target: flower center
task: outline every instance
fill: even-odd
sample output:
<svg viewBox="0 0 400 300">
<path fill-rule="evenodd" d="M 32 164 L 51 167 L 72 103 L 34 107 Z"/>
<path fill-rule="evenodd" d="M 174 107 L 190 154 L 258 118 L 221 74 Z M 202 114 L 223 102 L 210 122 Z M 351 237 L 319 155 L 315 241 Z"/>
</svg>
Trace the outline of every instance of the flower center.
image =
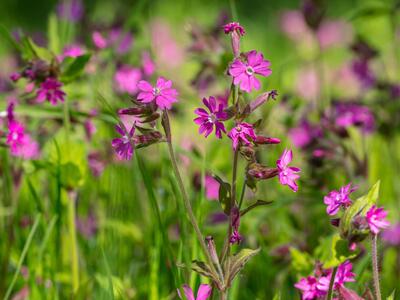
<svg viewBox="0 0 400 300">
<path fill-rule="evenodd" d="M 239 125 L 236 126 L 236 131 L 241 132 L 242 131 L 242 127 Z"/>
<path fill-rule="evenodd" d="M 254 74 L 254 69 L 250 66 L 249 65 L 246 69 L 246 73 L 250 76 Z"/>
<path fill-rule="evenodd" d="M 157 87 L 153 88 L 153 93 L 156 97 L 157 96 L 160 94 L 161 90 Z"/>
<path fill-rule="evenodd" d="M 124 135 L 122 138 L 123 143 L 126 144 L 130 142 L 129 138 L 127 137 L 129 136 Z"/>
<path fill-rule="evenodd" d="M 214 114 L 210 114 L 208 118 L 208 122 L 213 123 L 215 123 L 217 119 L 215 115 Z"/>
<path fill-rule="evenodd" d="M 13 132 L 11 136 L 12 140 L 15 140 L 13 141 L 17 140 L 19 135 L 17 134 L 19 133 Z"/>
</svg>

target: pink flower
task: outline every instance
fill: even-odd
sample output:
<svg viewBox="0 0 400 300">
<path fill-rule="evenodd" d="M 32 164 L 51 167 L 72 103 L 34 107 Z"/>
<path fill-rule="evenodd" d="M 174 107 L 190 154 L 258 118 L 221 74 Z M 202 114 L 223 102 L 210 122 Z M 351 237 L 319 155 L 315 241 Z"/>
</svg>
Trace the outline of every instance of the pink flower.
<svg viewBox="0 0 400 300">
<path fill-rule="evenodd" d="M 178 92 L 172 88 L 172 81 L 159 77 L 154 88 L 151 84 L 143 80 L 139 81 L 137 86 L 141 92 L 139 93 L 137 98 L 140 102 L 147 103 L 154 101 L 160 109 L 171 109 L 173 103 L 179 101 L 175 98 L 178 96 Z"/>
<path fill-rule="evenodd" d="M 232 33 L 236 31 L 237 32 L 242 36 L 245 34 L 245 30 L 244 29 L 239 23 L 235 22 L 230 22 L 232 23 L 225 24 L 223 27 L 225 35 L 226 34 Z"/>
<path fill-rule="evenodd" d="M 233 77 L 233 81 L 234 85 L 240 85 L 240 89 L 247 92 L 250 92 L 254 89 L 258 90 L 261 86 L 260 81 L 254 76 L 257 74 L 265 77 L 269 76 L 272 72 L 270 68 L 270 62 L 264 59 L 263 55 L 254 50 L 248 52 L 246 61 L 241 60 L 240 58 L 236 58 L 229 68 L 229 74 Z"/>
<path fill-rule="evenodd" d="M 128 66 L 123 66 L 117 70 L 114 76 L 114 80 L 116 84 L 116 87 L 119 92 L 125 92 L 131 95 L 134 95 L 138 90 L 138 89 L 137 85 L 141 78 L 141 72 L 139 69 L 130 67 Z"/>
<path fill-rule="evenodd" d="M 206 284 L 202 284 L 200 285 L 198 291 L 197 296 L 195 299 L 193 291 L 189 286 L 185 284 L 183 287 L 184 293 L 187 300 L 205 300 L 209 298 L 211 294 L 212 289 L 210 285 Z M 178 288 L 178 292 L 179 298 L 183 299 L 182 298 L 179 290 Z"/>
<path fill-rule="evenodd" d="M 296 41 L 304 40 L 310 33 L 306 23 L 305 22 L 304 17 L 301 11 L 295 10 L 290 10 L 283 12 L 280 18 L 280 26 L 282 31 L 290 38 Z"/>
<path fill-rule="evenodd" d="M 213 178 L 212 176 L 208 175 L 206 175 L 205 180 L 205 187 L 206 197 L 210 200 L 217 200 L 219 197 L 219 189 L 220 185 L 218 181 Z"/>
<path fill-rule="evenodd" d="M 253 128 L 253 125 L 250 124 L 245 122 L 241 122 L 243 123 L 239 123 L 233 128 L 231 130 L 228 134 L 228 136 L 233 142 L 233 148 L 236 150 L 240 142 L 244 143 L 245 145 L 249 145 L 252 143 L 248 140 L 250 139 L 254 140 L 256 139 L 256 135 Z"/>
<path fill-rule="evenodd" d="M 329 206 L 327 206 L 327 210 L 326 210 L 329 215 L 334 215 L 338 212 L 340 207 L 346 207 L 350 206 L 352 202 L 351 201 L 349 197 L 349 196 L 352 192 L 356 190 L 356 188 L 355 187 L 351 187 L 351 183 L 348 184 L 348 185 L 341 187 L 339 191 L 334 191 L 336 190 L 330 191 L 328 195 L 324 197 L 324 203 Z"/>
<path fill-rule="evenodd" d="M 334 284 L 335 282 L 335 289 L 337 289 L 340 287 L 338 286 L 343 286 L 345 282 L 353 282 L 355 281 L 354 276 L 355 278 L 355 274 L 352 271 L 352 265 L 350 261 L 346 261 L 340 265 L 339 266 L 336 274 Z"/>
<path fill-rule="evenodd" d="M 206 138 L 213 130 L 215 125 L 215 134 L 218 138 L 222 139 L 222 132 L 227 133 L 224 124 L 220 121 L 227 120 L 228 114 L 224 111 L 224 107 L 221 103 L 217 108 L 216 99 L 212 95 L 209 99 L 203 98 L 203 104 L 209 109 L 209 114 L 205 109 L 201 108 L 196 108 L 195 112 L 199 117 L 195 118 L 194 121 L 196 124 L 200 125 L 199 131 L 200 135 L 204 133 Z"/>
<path fill-rule="evenodd" d="M 100 49 L 103 49 L 107 47 L 107 41 L 100 32 L 96 31 L 92 33 L 92 40 L 96 47 Z"/>
<path fill-rule="evenodd" d="M 350 25 L 342 21 L 324 21 L 320 26 L 316 34 L 321 47 L 324 49 L 329 47 L 342 46 L 346 45 L 351 40 L 352 36 L 351 28 L 352 29 Z"/>
<path fill-rule="evenodd" d="M 64 102 L 65 91 L 64 93 L 61 89 L 61 88 L 63 84 L 55 79 L 55 78 L 50 77 L 45 80 L 45 81 L 41 83 L 40 87 L 37 92 L 37 101 L 40 103 L 46 100 L 50 102 L 52 105 L 56 105 L 58 100 L 59 101 Z"/>
<path fill-rule="evenodd" d="M 143 52 L 142 55 L 142 65 L 143 73 L 147 76 L 151 76 L 155 71 L 155 64 L 151 58 L 150 54 L 147 52 Z"/>
<path fill-rule="evenodd" d="M 304 69 L 303 69 L 298 73 L 296 81 L 296 91 L 299 95 L 301 97 L 308 100 L 313 100 L 317 98 L 319 96 L 320 92 L 320 80 L 319 76 L 317 72 L 314 68 L 309 67 Z"/>
<path fill-rule="evenodd" d="M 368 211 L 366 215 L 367 222 L 372 233 L 376 235 L 379 233 L 380 229 L 384 229 L 390 226 L 390 224 L 386 219 L 387 215 L 387 211 L 386 211 L 382 208 L 377 208 L 374 204 Z"/>
<path fill-rule="evenodd" d="M 134 138 L 135 126 L 133 125 L 129 133 L 127 133 L 118 125 L 116 125 L 116 131 L 123 137 L 119 138 L 114 138 L 112 141 L 112 146 L 115 150 L 116 153 L 120 159 L 130 160 L 133 154 L 133 145 L 135 142 Z"/>
<path fill-rule="evenodd" d="M 130 32 L 126 32 L 121 29 L 123 28 L 120 28 L 116 27 L 111 30 L 108 36 L 109 36 L 108 43 L 113 45 L 115 50 L 117 54 L 123 54 L 127 53 L 131 50 L 133 43 L 133 36 Z"/>
<path fill-rule="evenodd" d="M 79 45 L 70 45 L 65 47 L 62 55 L 61 56 L 61 60 L 62 60 L 66 57 L 70 57 L 74 58 L 80 56 L 81 56 L 86 53 L 85 52 L 83 48 Z"/>
<path fill-rule="evenodd" d="M 382 238 L 388 245 L 400 247 L 400 223 L 397 223 L 397 224 L 389 228 L 383 232 L 382 237 Z"/>
<path fill-rule="evenodd" d="M 277 159 L 277 166 L 279 173 L 279 179 L 281 184 L 283 185 L 287 185 L 295 192 L 297 192 L 298 188 L 298 187 L 295 181 L 300 177 L 297 173 L 300 172 L 300 169 L 296 167 L 288 167 L 288 165 L 292 160 L 292 150 L 287 150 L 286 148 L 278 161 Z"/>
<path fill-rule="evenodd" d="M 294 286 L 302 292 L 302 300 L 313 300 L 325 295 L 327 293 L 324 291 L 322 291 L 318 289 L 318 281 L 315 277 L 311 276 L 307 276 L 309 277 L 303 278 L 297 283 Z"/>
<path fill-rule="evenodd" d="M 33 140 L 32 139 L 29 134 L 24 134 L 23 138 L 22 139 L 22 144 L 16 147 L 16 149 L 11 151 L 11 154 L 17 157 L 20 157 L 24 159 L 33 159 L 38 158 L 39 154 L 39 146 L 37 142 Z"/>
<path fill-rule="evenodd" d="M 315 138 L 316 138 L 320 137 L 322 133 L 320 128 L 317 127 L 312 125 L 306 120 L 302 120 L 297 127 L 291 128 L 288 133 L 291 140 L 295 146 L 300 148 L 304 148 L 311 144 Z"/>
<path fill-rule="evenodd" d="M 7 137 L 6 144 L 10 146 L 11 152 L 17 152 L 19 147 L 24 145 L 24 135 L 25 137 L 24 130 L 25 132 L 24 126 L 20 123 L 16 121 L 12 121 L 9 125 L 8 129 L 8 133 Z"/>
</svg>

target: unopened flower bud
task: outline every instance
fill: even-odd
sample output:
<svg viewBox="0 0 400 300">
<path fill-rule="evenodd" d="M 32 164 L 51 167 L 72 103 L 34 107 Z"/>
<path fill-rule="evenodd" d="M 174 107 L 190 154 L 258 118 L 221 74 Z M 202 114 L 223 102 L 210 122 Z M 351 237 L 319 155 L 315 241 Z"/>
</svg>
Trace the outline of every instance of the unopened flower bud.
<svg viewBox="0 0 400 300">
<path fill-rule="evenodd" d="M 336 226 L 334 227 L 339 227 L 340 223 L 340 218 L 335 218 L 330 220 L 331 225 Z"/>
<path fill-rule="evenodd" d="M 135 108 L 130 108 L 120 109 L 118 112 L 118 114 L 123 115 L 142 115 L 149 112 L 149 109 L 146 107 L 133 107 Z"/>
<path fill-rule="evenodd" d="M 219 264 L 219 260 L 214 240 L 212 236 L 208 236 L 204 239 L 206 240 L 207 247 L 213 263 L 215 264 Z"/>
<path fill-rule="evenodd" d="M 240 54 L 240 36 L 236 30 L 232 32 L 231 37 L 231 41 L 232 49 L 234 56 L 234 57 L 238 57 Z"/>
<path fill-rule="evenodd" d="M 272 178 L 278 175 L 279 171 L 277 168 L 269 168 L 257 163 L 254 163 L 248 166 L 248 170 L 247 172 L 249 176 L 258 179 L 267 179 Z"/>
<path fill-rule="evenodd" d="M 14 72 L 16 73 L 12 73 L 10 76 L 10 79 L 15 82 L 19 80 L 21 78 L 21 74 L 17 72 Z"/>
<path fill-rule="evenodd" d="M 271 137 L 259 136 L 259 134 L 254 142 L 259 145 L 266 144 L 279 144 L 281 142 L 280 139 Z"/>
</svg>

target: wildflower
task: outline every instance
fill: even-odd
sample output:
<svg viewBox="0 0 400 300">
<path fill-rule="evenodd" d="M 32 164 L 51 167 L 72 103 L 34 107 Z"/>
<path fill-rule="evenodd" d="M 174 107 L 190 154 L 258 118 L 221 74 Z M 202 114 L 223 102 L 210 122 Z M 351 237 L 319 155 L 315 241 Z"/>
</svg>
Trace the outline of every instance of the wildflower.
<svg viewBox="0 0 400 300">
<path fill-rule="evenodd" d="M 114 80 L 116 84 L 116 87 L 119 92 L 125 92 L 131 95 L 135 94 L 138 90 L 138 89 L 137 85 L 141 78 L 141 72 L 139 69 L 130 67 L 128 66 L 121 66 L 116 72 L 114 76 Z"/>
<path fill-rule="evenodd" d="M 18 81 L 22 76 L 20 73 L 16 72 L 15 72 L 10 75 L 10 79 L 14 82 Z"/>
<path fill-rule="evenodd" d="M 226 120 L 228 115 L 224 111 L 223 104 L 221 104 L 217 107 L 215 98 L 211 96 L 209 99 L 203 98 L 203 104 L 209 109 L 209 114 L 205 109 L 201 108 L 196 108 L 195 112 L 199 117 L 195 118 L 194 121 L 196 124 L 200 125 L 199 131 L 200 135 L 204 133 L 206 138 L 213 130 L 215 125 L 215 134 L 218 138 L 222 139 L 222 132 L 227 133 L 224 125 L 221 121 Z"/>
<path fill-rule="evenodd" d="M 294 167 L 288 167 L 288 165 L 292 160 L 292 150 L 288 150 L 286 148 L 278 161 L 277 159 L 277 167 L 279 171 L 279 179 L 281 184 L 284 185 L 288 185 L 295 193 L 296 191 L 297 193 L 298 187 L 295 181 L 296 180 L 300 177 L 297 173 L 300 172 L 300 168 Z"/>
<path fill-rule="evenodd" d="M 232 33 L 236 31 L 242 36 L 245 34 L 245 30 L 244 29 L 239 23 L 235 22 L 230 22 L 232 23 L 225 24 L 223 27 L 225 35 L 226 34 Z"/>
<path fill-rule="evenodd" d="M 129 52 L 132 47 L 133 41 L 133 35 L 129 32 L 125 32 L 120 28 L 116 27 L 118 28 L 114 28 L 110 31 L 109 36 L 108 42 L 113 45 L 117 54 L 124 54 L 128 52 Z"/>
<path fill-rule="evenodd" d="M 6 143 L 10 146 L 11 152 L 15 152 L 19 150 L 17 149 L 24 144 L 24 138 L 25 132 L 24 134 L 25 129 L 23 125 L 16 121 L 14 121 L 9 124 L 8 131 L 8 133 Z"/>
<path fill-rule="evenodd" d="M 298 125 L 298 126 L 290 129 L 288 133 L 290 138 L 292 142 L 295 146 L 300 148 L 304 148 L 310 145 L 314 140 L 322 135 L 321 129 L 309 123 L 307 120 L 303 119 Z"/>
<path fill-rule="evenodd" d="M 11 154 L 17 157 L 20 157 L 24 159 L 34 159 L 38 157 L 39 155 L 39 147 L 38 143 L 31 138 L 29 134 L 24 134 L 20 145 L 17 146 L 15 150 L 11 150 Z"/>
<path fill-rule="evenodd" d="M 362 128 L 363 132 L 369 133 L 373 130 L 375 126 L 375 122 L 374 117 L 372 113 L 368 107 L 360 105 L 353 103 L 337 103 L 335 109 L 336 107 L 336 117 L 335 122 L 337 126 L 341 127 L 346 128 L 350 126 L 358 126 Z"/>
<path fill-rule="evenodd" d="M 116 153 L 120 159 L 130 160 L 133 154 L 133 150 L 134 140 L 133 136 L 135 131 L 135 128 L 134 123 L 131 129 L 128 134 L 118 125 L 116 125 L 116 131 L 123 137 L 119 138 L 114 138 L 112 141 L 112 146 L 115 150 Z"/>
<path fill-rule="evenodd" d="M 140 91 L 137 98 L 140 102 L 145 103 L 149 103 L 154 101 L 160 109 L 171 109 L 172 103 L 177 102 L 176 96 L 178 96 L 178 92 L 172 88 L 172 81 L 159 77 L 154 88 L 151 84 L 143 80 L 139 81 L 137 86 Z"/>
<path fill-rule="evenodd" d="M 62 61 L 65 57 L 69 57 L 73 58 L 81 56 L 86 53 L 85 52 L 84 50 L 80 45 L 74 44 L 72 45 L 66 46 L 63 51 L 62 55 L 59 56 L 59 60 Z"/>
<path fill-rule="evenodd" d="M 400 246 L 400 223 L 396 223 L 398 224 L 394 225 L 383 232 L 382 238 L 386 243 L 387 244 L 391 246 Z"/>
<path fill-rule="evenodd" d="M 147 52 L 143 52 L 142 55 L 142 65 L 143 73 L 147 76 L 151 76 L 155 71 L 155 64 L 151 58 L 150 54 Z"/>
<path fill-rule="evenodd" d="M 45 80 L 45 81 L 41 83 L 40 87 L 37 92 L 37 101 L 40 103 L 46 100 L 50 102 L 52 105 L 56 105 L 58 100 L 59 101 L 64 102 L 64 98 L 65 94 L 61 89 L 62 85 L 63 84 L 54 78 L 50 77 Z"/>
<path fill-rule="evenodd" d="M 377 209 L 376 205 L 373 205 L 368 211 L 366 215 L 367 222 L 370 229 L 372 233 L 376 235 L 379 233 L 380 229 L 384 229 L 388 227 L 389 227 L 390 223 L 386 220 L 387 215 L 387 211 L 385 211 L 382 207 Z"/>
<path fill-rule="evenodd" d="M 294 285 L 297 289 L 301 290 L 302 294 L 302 300 L 313 300 L 323 296 L 327 293 L 326 292 L 318 289 L 318 280 L 313 276 L 309 276 L 305 278 L 302 278 L 299 282 Z"/>
<path fill-rule="evenodd" d="M 355 60 L 354 60 L 351 67 L 353 72 L 363 87 L 364 88 L 370 88 L 376 83 L 376 79 L 375 75 L 370 68 L 368 60 L 364 59 L 357 59 Z"/>
<path fill-rule="evenodd" d="M 351 183 L 349 183 L 349 184 L 340 188 L 339 191 L 334 191 L 336 190 L 330 191 L 328 195 L 324 197 L 324 203 L 329 206 L 327 206 L 327 210 L 326 210 L 329 215 L 335 215 L 338 211 L 340 207 L 346 207 L 350 206 L 352 202 L 351 201 L 349 197 L 349 196 L 352 192 L 356 190 L 356 188 L 355 187 L 351 187 Z"/>
<path fill-rule="evenodd" d="M 235 151 L 236 150 L 240 142 L 244 143 L 246 145 L 250 145 L 249 137 L 253 140 L 257 139 L 253 127 L 254 126 L 250 124 L 245 122 L 240 123 L 237 123 L 235 127 L 231 129 L 232 130 L 228 133 L 228 137 L 232 139 L 233 143 L 233 147 Z"/>
<path fill-rule="evenodd" d="M 211 293 L 212 289 L 210 285 L 206 284 L 202 284 L 200 285 L 198 291 L 197 296 L 195 299 L 193 291 L 189 286 L 185 284 L 183 287 L 184 293 L 187 300 L 204 300 L 208 299 L 211 295 Z M 179 298 L 183 299 L 182 298 L 179 290 L 178 288 L 178 292 Z"/>
<path fill-rule="evenodd" d="M 219 189 L 220 185 L 218 181 L 213 178 L 212 176 L 208 175 L 206 175 L 205 180 L 205 187 L 206 197 L 210 200 L 217 200 L 219 197 Z"/>
<path fill-rule="evenodd" d="M 100 32 L 96 31 L 92 33 L 92 40 L 94 44 L 97 48 L 102 49 L 106 48 L 108 43 L 107 42 L 107 41 Z"/>
<path fill-rule="evenodd" d="M 58 4 L 57 8 L 57 12 L 58 16 L 62 19 L 68 20 L 72 22 L 77 22 L 82 19 L 83 13 L 84 13 L 84 9 L 83 4 L 81 0 L 73 0 L 69 1 L 62 1 Z"/>
<path fill-rule="evenodd" d="M 352 265 L 350 261 L 346 261 L 343 263 L 338 267 L 334 282 L 335 284 L 335 289 L 337 289 L 340 287 L 338 286 L 343 286 L 345 282 L 353 282 L 355 281 L 354 276 L 355 278 L 355 274 L 352 271 Z"/>
<path fill-rule="evenodd" d="M 236 58 L 229 68 L 229 74 L 233 77 L 233 81 L 234 85 L 240 85 L 240 89 L 247 92 L 250 92 L 254 89 L 258 90 L 261 86 L 260 81 L 254 76 L 257 74 L 265 77 L 269 76 L 272 72 L 270 68 L 270 62 L 264 59 L 263 55 L 254 50 L 251 51 L 246 54 L 246 61 Z"/>
</svg>

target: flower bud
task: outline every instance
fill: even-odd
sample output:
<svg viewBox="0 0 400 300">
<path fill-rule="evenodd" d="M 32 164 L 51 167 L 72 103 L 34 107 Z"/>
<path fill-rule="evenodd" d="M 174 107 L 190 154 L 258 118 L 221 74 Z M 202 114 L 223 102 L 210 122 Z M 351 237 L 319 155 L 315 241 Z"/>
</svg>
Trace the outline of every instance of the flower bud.
<svg viewBox="0 0 400 300">
<path fill-rule="evenodd" d="M 212 236 L 208 236 L 204 239 L 206 240 L 207 247 L 213 263 L 215 264 L 219 264 L 219 260 L 214 240 Z"/>
<path fill-rule="evenodd" d="M 240 36 L 239 34 L 236 30 L 232 32 L 231 37 L 231 41 L 232 49 L 234 56 L 234 57 L 238 57 L 240 54 Z"/>
<path fill-rule="evenodd" d="M 260 136 L 258 135 L 254 142 L 259 145 L 268 144 L 279 144 L 281 142 L 280 139 L 271 137 Z"/>
<path fill-rule="evenodd" d="M 131 108 L 127 108 L 118 110 L 118 114 L 121 115 L 134 115 L 136 116 L 145 114 L 149 112 L 150 110 L 147 108 L 149 107 L 135 107 Z"/>
<path fill-rule="evenodd" d="M 272 178 L 278 175 L 279 172 L 277 168 L 269 168 L 257 163 L 254 163 L 250 165 L 249 164 L 247 174 L 251 177 L 262 180 Z"/>
</svg>

